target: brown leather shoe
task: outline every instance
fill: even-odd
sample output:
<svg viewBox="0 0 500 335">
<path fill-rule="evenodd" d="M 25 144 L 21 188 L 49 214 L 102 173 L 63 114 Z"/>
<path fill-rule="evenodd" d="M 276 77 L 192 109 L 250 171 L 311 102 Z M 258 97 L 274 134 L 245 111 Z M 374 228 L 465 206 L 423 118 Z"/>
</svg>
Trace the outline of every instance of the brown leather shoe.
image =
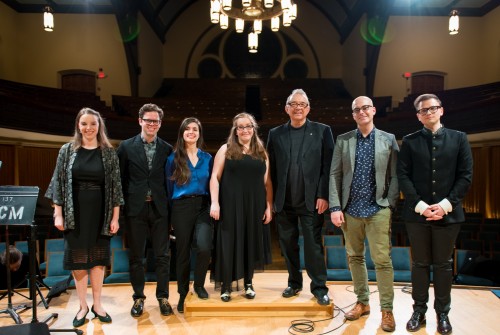
<svg viewBox="0 0 500 335">
<path fill-rule="evenodd" d="M 396 327 L 394 317 L 392 311 L 388 310 L 383 310 L 382 312 L 382 316 L 381 327 L 384 331 L 389 332 L 394 332 Z"/>
<path fill-rule="evenodd" d="M 358 301 L 354 307 L 348 312 L 344 315 L 346 319 L 351 321 L 359 319 L 362 316 L 370 314 L 370 307 L 369 305 L 365 305 L 362 303 Z"/>
</svg>

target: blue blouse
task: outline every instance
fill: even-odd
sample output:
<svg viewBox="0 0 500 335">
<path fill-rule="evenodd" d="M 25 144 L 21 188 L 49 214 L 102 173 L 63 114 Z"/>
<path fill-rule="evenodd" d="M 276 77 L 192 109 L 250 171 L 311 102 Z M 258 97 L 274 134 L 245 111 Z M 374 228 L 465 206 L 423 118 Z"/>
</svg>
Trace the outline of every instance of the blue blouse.
<svg viewBox="0 0 500 335">
<path fill-rule="evenodd" d="M 191 172 L 191 176 L 188 182 L 183 185 L 179 185 L 172 180 L 171 178 L 175 169 L 174 156 L 175 158 L 175 152 L 171 153 L 167 159 L 165 168 L 167 188 L 168 196 L 169 200 L 179 199 L 186 196 L 204 195 L 209 197 L 209 182 L 213 166 L 213 157 L 208 153 L 199 149 L 197 154 L 198 158 L 197 166 L 193 166 L 190 160 L 188 158 L 188 166 Z"/>
</svg>

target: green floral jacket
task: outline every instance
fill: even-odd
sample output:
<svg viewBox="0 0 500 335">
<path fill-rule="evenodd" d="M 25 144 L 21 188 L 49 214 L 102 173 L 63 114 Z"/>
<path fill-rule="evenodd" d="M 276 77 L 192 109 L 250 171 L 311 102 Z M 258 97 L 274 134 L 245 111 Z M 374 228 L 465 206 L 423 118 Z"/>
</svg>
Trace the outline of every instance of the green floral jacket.
<svg viewBox="0 0 500 335">
<path fill-rule="evenodd" d="M 77 153 L 73 148 L 72 143 L 66 143 L 60 149 L 53 175 L 50 183 L 44 197 L 49 198 L 56 205 L 62 206 L 64 219 L 64 229 L 75 229 L 75 224 L 72 185 L 72 168 Z M 104 224 L 100 235 L 111 236 L 110 229 L 110 224 L 113 214 L 113 208 L 124 204 L 120 175 L 119 162 L 114 148 L 102 148 L 102 157 L 105 174 L 105 211 Z"/>
</svg>

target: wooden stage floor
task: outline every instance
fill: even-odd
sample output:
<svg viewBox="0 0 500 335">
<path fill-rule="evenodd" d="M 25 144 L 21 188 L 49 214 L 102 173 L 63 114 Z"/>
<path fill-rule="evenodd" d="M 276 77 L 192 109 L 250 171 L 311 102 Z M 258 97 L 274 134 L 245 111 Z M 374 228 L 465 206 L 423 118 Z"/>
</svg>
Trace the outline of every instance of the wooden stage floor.
<svg viewBox="0 0 500 335">
<path fill-rule="evenodd" d="M 296 319 L 304 319 L 315 321 L 311 335 L 324 334 L 387 334 L 379 328 L 381 318 L 376 284 L 369 286 L 374 293 L 370 297 L 372 313 L 368 316 L 352 322 L 344 322 L 342 309 L 347 312 L 356 299 L 349 282 L 328 282 L 330 293 L 336 308 L 326 313 L 324 309 L 313 310 L 318 306 L 309 290 L 309 280 L 304 272 L 304 289 L 297 298 L 286 299 L 279 297 L 286 284 L 288 274 L 284 271 L 267 272 L 255 274 L 254 285 L 257 295 L 254 301 L 244 299 L 241 292 L 233 292 L 233 300 L 227 304 L 220 301 L 218 292 L 214 292 L 213 287 L 207 280 L 206 286 L 211 298 L 201 303 L 211 307 L 225 309 L 222 313 L 209 316 L 199 316 L 195 313 L 179 314 L 176 309 L 178 298 L 176 283 L 170 285 L 170 301 L 175 314 L 164 318 L 159 312 L 158 304 L 154 296 L 155 283 L 147 283 L 146 290 L 145 313 L 139 318 L 135 319 L 130 316 L 132 290 L 130 284 L 108 285 L 103 288 L 103 304 L 114 321 L 110 324 L 102 324 L 89 313 L 87 322 L 80 329 L 89 335 L 115 334 L 122 335 L 151 335 L 155 334 L 196 335 L 237 335 L 288 334 L 291 322 Z M 488 289 L 464 288 L 453 287 L 452 296 L 452 307 L 450 318 L 455 335 L 481 334 L 488 335 L 500 334 L 500 299 Z M 52 313 L 58 313 L 59 317 L 48 324 L 51 329 L 71 328 L 72 321 L 78 309 L 78 300 L 75 289 L 72 289 L 51 301 L 48 310 L 39 303 L 37 311 L 39 322 Z M 412 312 L 412 302 L 411 295 L 403 291 L 404 286 L 395 286 L 394 314 L 397 326 L 394 334 L 409 334 L 404 327 Z M 412 334 L 436 334 L 436 319 L 432 308 L 433 296 L 431 288 L 431 298 L 427 315 L 427 326 Z M 305 305 L 303 315 L 282 313 L 272 307 L 284 303 Z M 193 295 L 187 299 L 186 310 L 200 306 L 200 299 Z M 13 319 L 6 313 L 0 315 L 0 326 L 14 325 Z M 19 314 L 24 323 L 32 322 L 32 313 L 30 309 Z M 256 303 L 256 309 L 244 316 L 241 306 Z M 14 306 L 27 301 L 15 293 L 12 299 Z M 7 297 L 0 301 L 0 310 L 7 307 Z M 87 301 L 92 304 L 90 287 L 87 293 Z M 298 331 L 290 330 L 291 334 L 304 334 Z M 233 309 L 235 316 L 230 316 Z"/>
</svg>

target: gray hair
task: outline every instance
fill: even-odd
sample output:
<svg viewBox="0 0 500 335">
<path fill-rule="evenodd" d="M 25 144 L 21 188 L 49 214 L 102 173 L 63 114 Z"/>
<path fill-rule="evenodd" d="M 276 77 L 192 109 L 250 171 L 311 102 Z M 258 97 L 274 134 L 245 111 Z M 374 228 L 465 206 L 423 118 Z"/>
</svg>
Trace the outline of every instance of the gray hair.
<svg viewBox="0 0 500 335">
<path fill-rule="evenodd" d="M 303 96 L 307 101 L 307 102 L 310 106 L 309 100 L 307 96 L 307 95 L 303 89 L 294 89 L 290 95 L 288 97 L 286 101 L 286 104 L 290 103 L 294 95 L 299 94 Z"/>
</svg>

